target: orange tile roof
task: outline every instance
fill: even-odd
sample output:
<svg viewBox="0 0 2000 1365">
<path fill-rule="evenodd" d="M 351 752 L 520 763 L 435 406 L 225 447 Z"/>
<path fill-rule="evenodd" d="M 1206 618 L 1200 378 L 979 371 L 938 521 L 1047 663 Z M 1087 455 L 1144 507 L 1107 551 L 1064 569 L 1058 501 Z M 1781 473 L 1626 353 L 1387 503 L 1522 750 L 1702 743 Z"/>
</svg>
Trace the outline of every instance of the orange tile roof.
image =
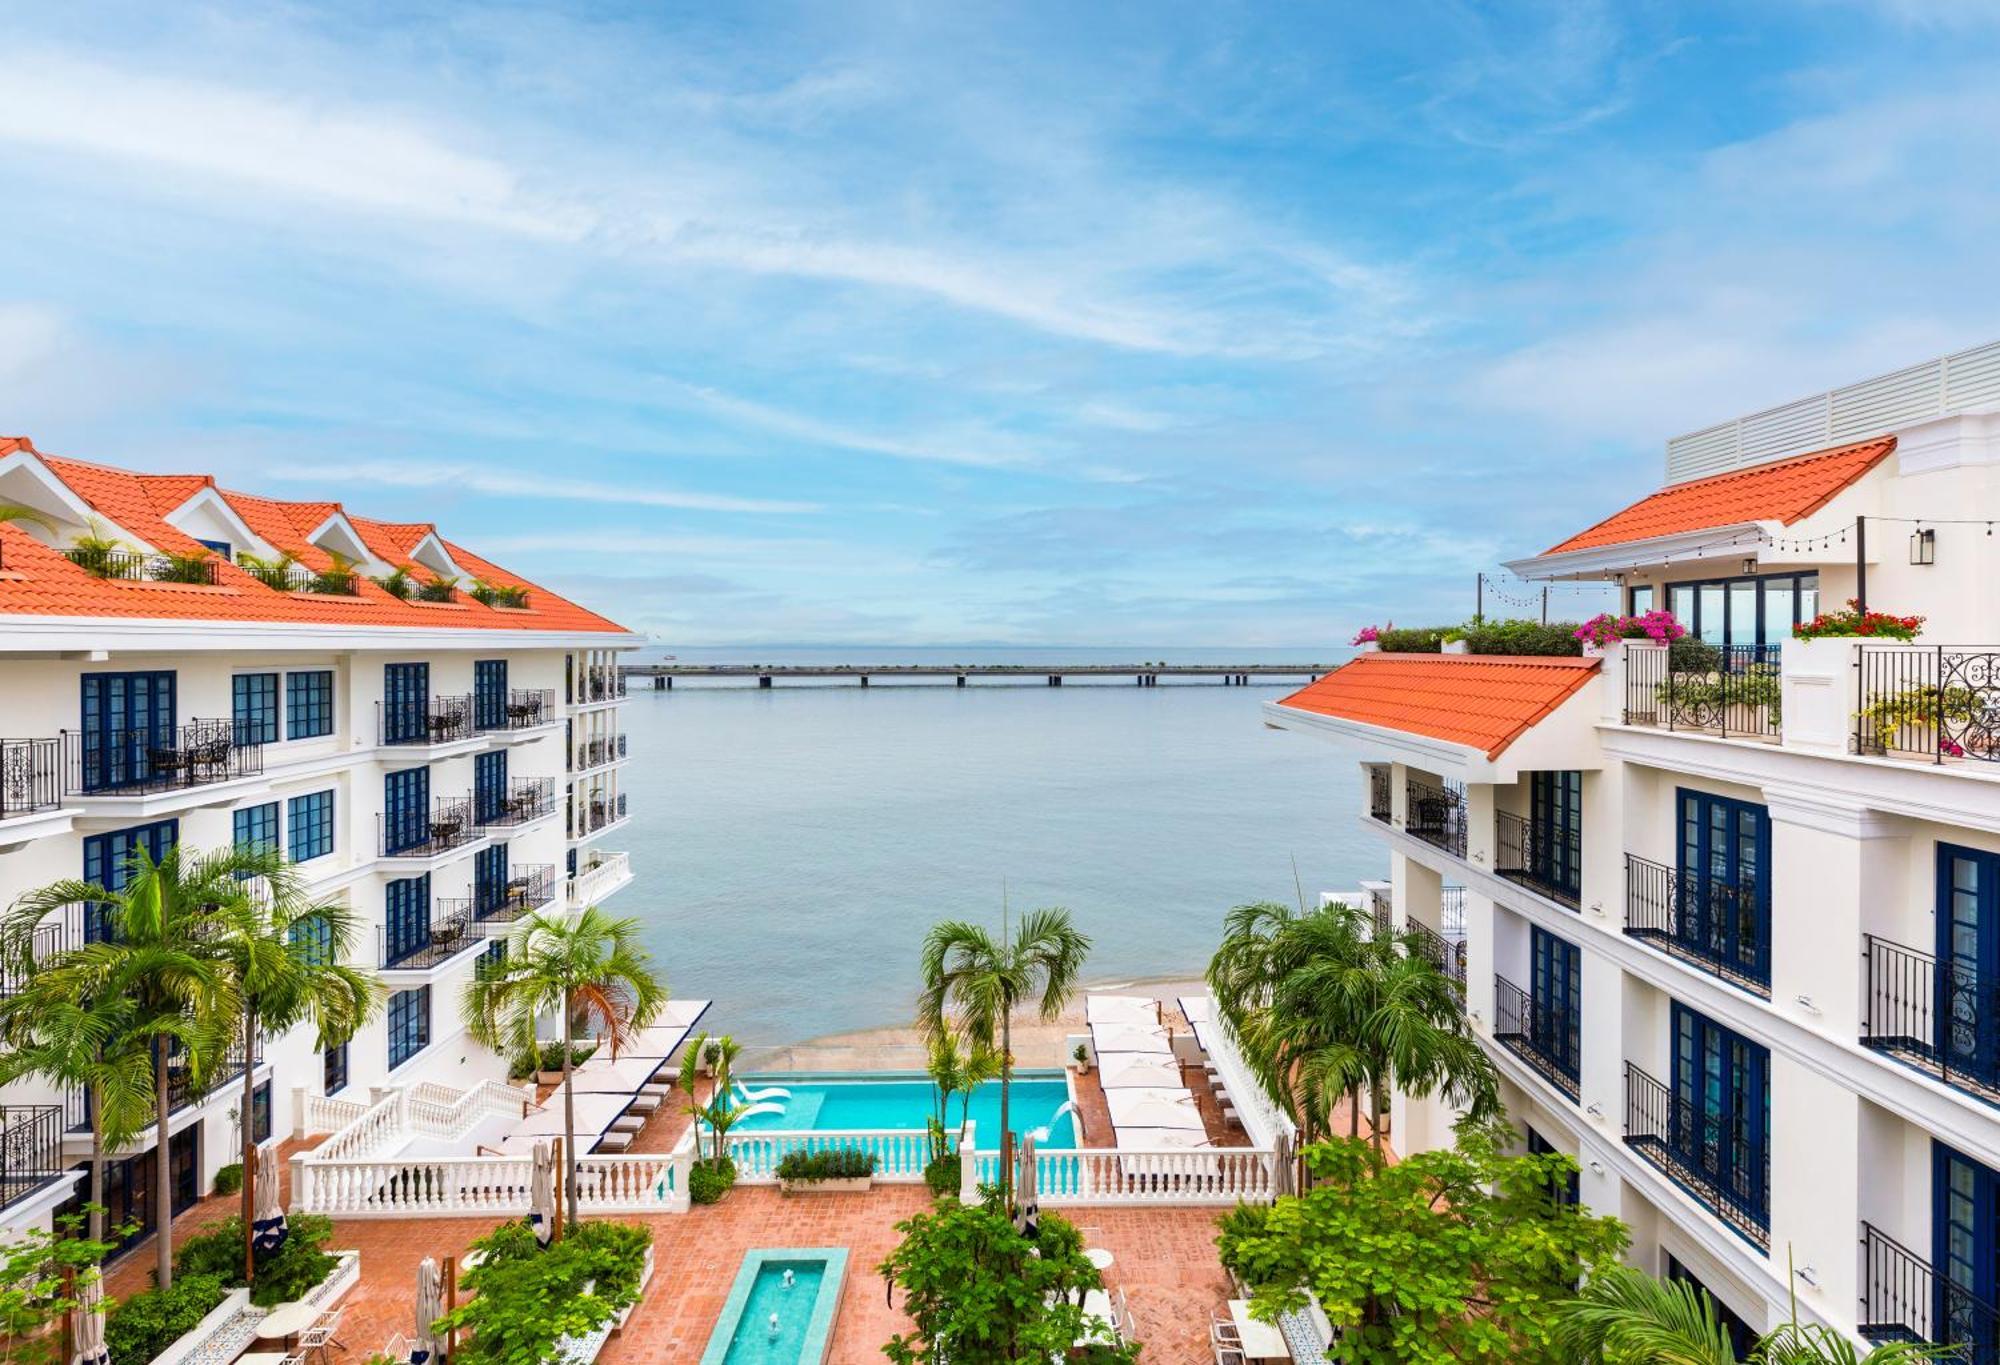
<svg viewBox="0 0 2000 1365">
<path fill-rule="evenodd" d="M 529 606 L 518 609 L 488 607 L 463 594 L 451 603 L 401 601 L 363 577 L 354 596 L 285 592 L 266 585 L 232 562 L 217 563 L 215 585 L 185 585 L 98 578 L 18 527 L 0 525 L 0 614 L 135 619 L 172 619 L 451 629 L 624 633 L 625 627 L 454 545 L 447 549 L 470 572 L 494 584 L 529 588 Z M 40 459 L 76 496 L 107 521 L 159 551 L 193 554 L 204 547 L 164 519 L 198 492 L 217 485 L 203 475 L 151 475 L 43 454 L 26 437 L 0 437 L 0 457 L 24 450 Z M 332 560 L 306 537 L 342 508 L 337 503 L 280 501 L 217 489 L 218 493 L 260 538 L 316 570 L 331 567 Z M 350 517 L 372 550 L 387 562 L 398 565 L 434 526 L 364 521 Z"/>
<path fill-rule="evenodd" d="M 1549 549 L 1545 554 L 1556 554 L 1705 529 L 1760 521 L 1795 522 L 1820 508 L 1895 450 L 1895 437 L 1886 437 L 1669 486 Z"/>
<path fill-rule="evenodd" d="M 1419 735 L 1481 750 L 1491 760 L 1586 684 L 1598 665 L 1594 658 L 1378 653 L 1362 655 L 1277 703 L 1293 709 Z"/>
</svg>

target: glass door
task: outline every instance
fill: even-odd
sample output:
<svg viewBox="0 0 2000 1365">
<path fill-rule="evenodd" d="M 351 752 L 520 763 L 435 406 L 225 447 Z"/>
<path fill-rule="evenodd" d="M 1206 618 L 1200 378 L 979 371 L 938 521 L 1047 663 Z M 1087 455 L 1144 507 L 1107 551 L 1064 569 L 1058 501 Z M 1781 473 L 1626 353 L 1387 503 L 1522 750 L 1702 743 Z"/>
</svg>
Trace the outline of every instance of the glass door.
<svg viewBox="0 0 2000 1365">
<path fill-rule="evenodd" d="M 1984 999 L 2000 976 L 2000 855 L 1949 845 L 1938 846 L 1936 1010 L 1938 1035 L 1935 1042 L 1945 1069 L 1989 1085 L 2000 1079 L 2000 1009 L 1988 1008 Z"/>
<path fill-rule="evenodd" d="M 1537 1050 L 1571 1081 L 1580 1080 L 1580 950 L 1574 945 L 1535 926 L 1531 935 L 1531 1038 Z"/>
<path fill-rule="evenodd" d="M 1934 1272 L 1933 1334 L 1940 1344 L 1970 1347 L 1969 1359 L 1983 1361 L 1992 1359 L 1996 1344 L 1995 1312 L 1996 1280 L 1996 1248 L 2000 1246 L 2000 1199 L 1996 1199 L 1996 1175 L 1991 1169 L 1934 1140 L 1933 1268 Z"/>
<path fill-rule="evenodd" d="M 1683 789 L 1677 794 L 1681 818 L 1676 936 L 1693 954 L 1758 984 L 1768 985 L 1770 978 L 1769 948 L 1770 892 L 1768 872 L 1770 829 L 1768 812 L 1760 805 Z"/>
<path fill-rule="evenodd" d="M 405 743 L 420 742 L 428 738 L 428 663 L 397 663 L 385 665 L 383 741 L 387 743 Z"/>
<path fill-rule="evenodd" d="M 1677 1002 L 1672 1008 L 1674 1097 L 1668 1140 L 1675 1157 L 1707 1180 L 1735 1209 L 1750 1214 L 1761 1223 L 1768 1217 L 1769 1051 Z"/>
<path fill-rule="evenodd" d="M 176 723 L 176 673 L 159 671 L 82 674 L 81 682 L 81 784 L 84 791 L 110 790 L 143 783 L 152 775 L 154 754 L 174 748 Z"/>
</svg>

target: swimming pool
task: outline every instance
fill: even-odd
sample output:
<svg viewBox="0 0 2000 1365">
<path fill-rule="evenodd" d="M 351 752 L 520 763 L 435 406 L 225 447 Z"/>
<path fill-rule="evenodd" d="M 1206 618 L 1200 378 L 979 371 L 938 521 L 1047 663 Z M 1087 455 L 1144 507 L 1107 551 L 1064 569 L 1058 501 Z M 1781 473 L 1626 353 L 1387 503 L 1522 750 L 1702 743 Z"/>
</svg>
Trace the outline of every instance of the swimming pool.
<svg viewBox="0 0 2000 1365">
<path fill-rule="evenodd" d="M 848 1252 L 839 1248 L 761 1249 L 747 1252 L 701 1360 L 701 1365 L 818 1365 L 826 1359 L 837 1314 Z"/>
<path fill-rule="evenodd" d="M 933 1091 L 927 1075 L 907 1073 L 775 1073 L 737 1078 L 740 1087 L 752 1095 L 777 1088 L 788 1092 L 763 1101 L 735 1125 L 735 1131 L 923 1130 L 933 1113 Z M 1063 1071 L 1017 1072 L 1011 1088 L 1010 1117 L 1016 1133 L 1035 1131 L 1038 1143 L 1051 1150 L 1077 1146 L 1073 1116 L 1063 1109 L 1070 1097 Z M 997 1081 L 984 1084 L 972 1095 L 969 1112 L 982 1146 L 997 1144 L 1000 1130 L 1000 1087 Z M 955 1132 L 960 1125 L 961 1098 L 951 1098 L 948 1127 Z"/>
</svg>

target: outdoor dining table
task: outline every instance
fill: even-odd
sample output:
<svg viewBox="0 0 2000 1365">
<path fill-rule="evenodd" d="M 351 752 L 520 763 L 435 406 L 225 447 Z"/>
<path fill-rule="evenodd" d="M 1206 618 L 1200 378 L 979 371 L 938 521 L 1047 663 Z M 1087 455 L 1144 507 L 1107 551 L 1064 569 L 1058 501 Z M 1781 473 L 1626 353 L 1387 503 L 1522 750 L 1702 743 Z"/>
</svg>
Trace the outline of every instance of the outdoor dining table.
<svg viewBox="0 0 2000 1365">
<path fill-rule="evenodd" d="M 1232 1299 L 1227 1302 L 1230 1316 L 1237 1330 L 1243 1354 L 1248 1361 L 1290 1361 L 1293 1357 L 1282 1333 L 1277 1326 L 1250 1317 L 1248 1300 Z"/>
<path fill-rule="evenodd" d="M 311 1327 L 322 1315 L 322 1310 L 314 1304 L 303 1302 L 292 1302 L 275 1306 L 256 1326 L 255 1335 L 260 1340 L 284 1339 L 288 1345 L 291 1340 Z"/>
</svg>

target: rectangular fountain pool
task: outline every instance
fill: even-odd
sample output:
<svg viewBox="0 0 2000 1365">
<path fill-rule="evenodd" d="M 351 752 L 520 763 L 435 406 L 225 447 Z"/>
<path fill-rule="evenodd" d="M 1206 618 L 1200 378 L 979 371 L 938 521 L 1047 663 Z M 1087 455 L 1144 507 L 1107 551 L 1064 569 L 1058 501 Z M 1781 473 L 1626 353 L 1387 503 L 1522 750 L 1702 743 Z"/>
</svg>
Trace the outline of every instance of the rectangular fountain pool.
<svg viewBox="0 0 2000 1365">
<path fill-rule="evenodd" d="M 723 1309 L 700 1360 L 700 1365 L 820 1365 L 827 1360 L 845 1272 L 848 1251 L 840 1248 L 778 1248 L 747 1251 Z"/>
<path fill-rule="evenodd" d="M 736 1132 L 922 1130 L 933 1113 L 933 1089 L 927 1077 L 918 1071 L 883 1073 L 773 1073 L 739 1078 L 739 1088 L 752 1098 L 767 1096 L 736 1124 Z M 1010 1121 L 1017 1133 L 1033 1131 L 1044 1149 L 1068 1149 L 1077 1146 L 1074 1120 L 1065 1108 L 1070 1096 L 1063 1071 L 1017 1071 L 1011 1088 Z M 990 1081 L 974 1092 L 969 1110 L 982 1144 L 998 1142 L 1000 1086 Z M 955 1096 L 949 1104 L 950 1128 L 957 1129 L 961 1102 Z"/>
</svg>

